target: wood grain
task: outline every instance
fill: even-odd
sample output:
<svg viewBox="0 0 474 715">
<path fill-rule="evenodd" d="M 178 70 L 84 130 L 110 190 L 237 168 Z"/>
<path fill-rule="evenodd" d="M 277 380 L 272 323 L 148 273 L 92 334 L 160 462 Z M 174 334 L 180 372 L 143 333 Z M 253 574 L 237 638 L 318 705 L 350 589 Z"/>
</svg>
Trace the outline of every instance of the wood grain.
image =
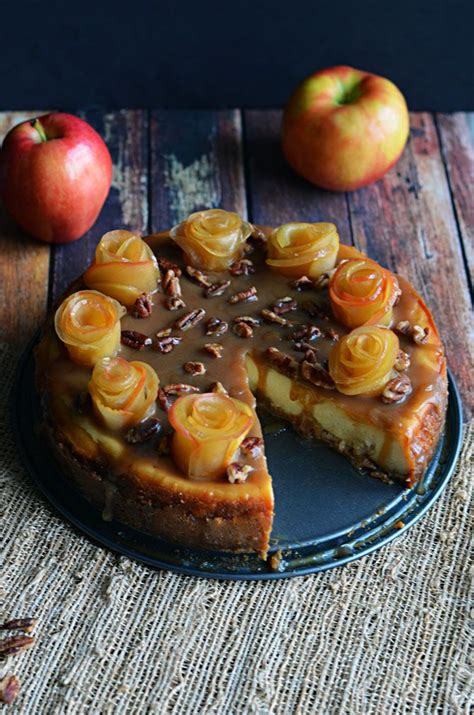
<svg viewBox="0 0 474 715">
<path fill-rule="evenodd" d="M 55 301 L 64 291 L 69 284 L 82 273 L 93 259 L 96 245 L 104 233 L 115 228 L 123 228 L 136 231 L 142 234 L 147 232 L 148 216 L 148 120 L 146 111 L 124 110 L 108 113 L 95 110 L 81 113 L 81 116 L 93 126 L 105 140 L 112 156 L 113 166 L 113 178 L 111 191 L 101 212 L 94 226 L 78 241 L 53 247 L 51 259 L 50 301 Z"/>
<path fill-rule="evenodd" d="M 218 207 L 235 211 L 245 217 L 247 213 L 242 156 L 241 118 L 238 110 L 210 111 L 164 111 L 158 110 L 151 113 L 151 200 L 150 205 L 151 231 L 166 229 L 182 220 L 191 212 L 205 208 Z"/>
<path fill-rule="evenodd" d="M 46 308 L 48 288 L 49 246 L 33 239 L 23 232 L 8 216 L 5 209 L 0 202 L 0 339 L 21 347 L 33 334 L 43 320 Z M 0 142 L 13 126 L 43 112 L 0 112 Z"/>
<path fill-rule="evenodd" d="M 289 221 L 327 221 L 336 223 L 341 241 L 348 244 L 352 243 L 346 198 L 344 194 L 320 190 L 298 176 L 289 168 L 282 154 L 280 143 L 281 111 L 262 111 L 248 110 L 244 115 L 245 158 L 246 162 L 250 217 L 252 221 L 262 224 L 277 225 Z"/>
<path fill-rule="evenodd" d="M 469 272 L 471 289 L 474 284 L 474 202 L 473 198 L 474 176 L 474 113 L 457 113 L 453 114 L 436 114 L 436 122 L 440 137 L 442 154 L 447 170 L 449 183 L 467 266 Z"/>
<path fill-rule="evenodd" d="M 473 358 L 470 331 L 471 320 L 469 295 L 460 241 L 434 121 L 432 115 L 420 113 L 411 116 L 411 139 L 399 163 L 379 182 L 349 195 L 349 206 L 355 244 L 383 264 L 408 278 L 424 298 L 432 311 L 446 347 L 448 361 L 458 381 L 464 396 L 465 415 L 469 417 L 473 410 L 472 392 Z"/>
</svg>

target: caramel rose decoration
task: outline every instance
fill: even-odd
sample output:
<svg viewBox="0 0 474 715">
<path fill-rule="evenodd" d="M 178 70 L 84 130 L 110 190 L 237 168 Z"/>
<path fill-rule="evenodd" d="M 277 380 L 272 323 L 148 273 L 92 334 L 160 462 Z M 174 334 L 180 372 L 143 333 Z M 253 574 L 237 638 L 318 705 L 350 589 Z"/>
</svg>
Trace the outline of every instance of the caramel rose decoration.
<svg viewBox="0 0 474 715">
<path fill-rule="evenodd" d="M 382 393 L 386 384 L 395 374 L 394 367 L 399 351 L 399 341 L 394 332 L 387 328 L 376 326 L 363 326 L 353 330 L 338 342 L 333 348 L 329 356 L 329 372 L 339 392 L 348 395 L 377 395 Z"/>
<path fill-rule="evenodd" d="M 211 209 L 191 214 L 185 221 L 171 229 L 170 234 L 173 239 L 185 253 L 185 260 L 195 268 L 218 272 L 228 270 L 232 264 L 243 256 L 246 241 L 252 230 L 250 225 L 242 220 L 238 214 L 220 209 Z"/>
<path fill-rule="evenodd" d="M 334 268 L 339 246 L 339 238 L 335 224 L 329 223 L 287 223 L 274 230 L 269 237 L 267 243 L 267 264 L 283 275 L 295 279 L 304 275 L 313 279 Z"/>
<path fill-rule="evenodd" d="M 158 376 L 152 367 L 145 363 L 137 361 L 129 362 L 119 357 L 106 357 L 98 361 L 95 365 L 89 385 L 89 390 L 92 400 L 94 412 L 99 420 L 107 427 L 114 430 L 131 427 L 147 417 L 154 411 L 159 384 Z"/>
<path fill-rule="evenodd" d="M 84 282 L 88 288 L 95 289 L 120 301 L 123 305 L 130 307 L 134 305 L 136 300 L 144 293 L 149 294 L 157 290 L 160 275 L 157 261 L 150 247 L 137 235 L 129 231 L 121 230 L 116 230 L 107 233 L 102 237 L 96 249 L 95 261 L 84 274 Z"/>
<path fill-rule="evenodd" d="M 127 310 L 117 301 L 94 290 L 84 290 L 72 294 L 64 300 L 56 312 L 54 321 L 56 332 L 59 338 L 65 345 L 72 360 L 77 363 L 92 368 L 100 358 L 114 355 L 119 351 L 121 330 L 120 320 Z"/>
<path fill-rule="evenodd" d="M 174 429 L 172 444 L 172 457 L 183 473 L 194 479 L 214 479 L 224 474 L 227 468 L 232 462 L 236 451 L 248 433 L 255 420 L 254 412 L 247 404 L 221 393 L 206 393 L 183 396 L 177 400 L 168 413 L 170 423 Z"/>
<path fill-rule="evenodd" d="M 398 282 L 393 274 L 370 259 L 352 259 L 341 263 L 331 278 L 329 289 L 329 296 L 334 317 L 349 328 L 358 327 L 365 323 L 389 325 L 392 319 L 392 308 L 400 293 Z"/>
</svg>

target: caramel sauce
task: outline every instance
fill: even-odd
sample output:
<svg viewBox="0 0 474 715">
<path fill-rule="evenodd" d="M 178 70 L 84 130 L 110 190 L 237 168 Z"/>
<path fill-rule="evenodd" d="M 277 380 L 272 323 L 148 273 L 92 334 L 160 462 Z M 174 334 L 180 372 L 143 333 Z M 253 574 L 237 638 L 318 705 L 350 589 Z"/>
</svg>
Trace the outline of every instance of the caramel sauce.
<svg viewBox="0 0 474 715">
<path fill-rule="evenodd" d="M 331 317 L 327 289 L 320 291 L 313 289 L 300 292 L 290 286 L 292 281 L 266 266 L 264 245 L 250 241 L 253 251 L 246 256 L 255 264 L 255 274 L 232 277 L 229 272 L 207 273 L 212 283 L 230 279 L 232 283 L 223 296 L 206 298 L 204 288 L 187 276 L 182 252 L 171 240 L 166 232 L 148 238 L 156 255 L 164 257 L 181 266 L 183 271 L 180 281 L 185 308 L 175 311 L 167 310 L 161 287 L 153 297 L 153 313 L 148 319 L 137 319 L 128 314 L 122 318 L 122 330 L 136 330 L 154 338 L 159 331 L 172 326 L 179 317 L 197 308 L 205 308 L 206 316 L 197 326 L 186 331 L 174 329 L 171 334 L 181 336 L 182 342 L 166 355 L 148 348 L 138 351 L 122 345 L 120 355 L 128 360 L 147 361 L 157 372 L 162 387 L 172 383 L 186 383 L 195 385 L 204 393 L 216 381 L 221 382 L 232 397 L 242 400 L 255 408 L 255 398 L 249 388 L 245 357 L 249 352 L 259 367 L 257 390 L 264 392 L 269 365 L 264 353 L 268 347 L 275 347 L 299 361 L 305 353 L 295 351 L 291 335 L 302 323 L 319 326 L 323 335 L 311 343 L 316 348 L 319 361 L 324 365 L 335 342 L 323 334 L 332 327 L 341 337 L 350 331 Z M 380 397 L 350 396 L 317 387 L 299 379 L 294 381 L 291 388 L 291 399 L 301 401 L 308 416 L 317 402 L 331 400 L 344 409 L 354 420 L 371 424 L 390 432 L 409 431 L 417 425 L 416 415 L 422 415 L 426 406 L 434 402 L 441 411 L 445 397 L 445 366 L 443 349 L 429 312 L 409 283 L 399 276 L 402 295 L 393 312 L 393 325 L 403 319 L 430 328 L 427 344 L 417 345 L 404 337 L 400 337 L 400 347 L 410 355 L 411 365 L 408 372 L 414 390 L 403 403 L 385 405 Z M 57 420 L 81 424 L 81 420 L 94 418 L 79 416 L 74 406 L 80 392 L 86 390 L 91 371 L 70 361 L 61 345 L 53 360 L 50 351 L 41 368 L 56 398 L 52 402 Z M 156 442 L 130 445 L 120 438 L 122 450 L 116 458 L 106 457 L 112 473 L 125 473 L 132 463 L 145 463 L 173 479 L 191 481 L 181 475 L 170 458 L 157 456 Z M 243 490 L 241 485 L 230 485 L 224 477 L 216 482 L 198 482 L 196 489 L 218 499 L 223 488 L 232 489 L 239 498 L 252 497 L 252 484 L 259 488 L 268 478 L 264 455 L 254 458 L 241 459 L 255 467 Z M 288 295 L 298 302 L 298 309 L 283 316 L 294 323 L 294 328 L 265 322 L 259 312 L 264 308 L 271 308 L 277 300 Z M 234 320 L 240 316 L 250 316 L 261 321 L 252 338 L 245 339 L 233 333 Z M 258 301 L 229 304 L 229 296 L 256 285 Z M 210 318 L 218 318 L 228 323 L 228 331 L 220 336 L 205 334 L 205 323 Z M 182 367 L 188 361 L 203 362 L 206 368 L 205 375 L 190 376 Z M 204 348 L 205 343 L 218 343 L 223 346 L 222 359 L 213 358 Z M 157 405 L 155 415 L 161 421 L 164 433 L 170 428 L 166 413 Z M 324 317 L 312 317 L 304 307 L 309 302 L 314 303 Z M 48 340 L 60 345 L 51 326 L 47 330 Z M 338 261 L 356 249 L 341 247 Z M 256 424 L 250 434 L 261 436 L 260 424 Z M 383 453 L 390 449 L 390 440 L 386 439 Z"/>
</svg>

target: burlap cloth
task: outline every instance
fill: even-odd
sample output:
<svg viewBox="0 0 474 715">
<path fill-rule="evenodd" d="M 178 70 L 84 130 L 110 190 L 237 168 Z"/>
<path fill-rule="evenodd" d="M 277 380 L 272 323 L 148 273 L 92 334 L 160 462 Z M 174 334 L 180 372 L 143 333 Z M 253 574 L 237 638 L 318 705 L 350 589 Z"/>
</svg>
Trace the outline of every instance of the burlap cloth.
<svg viewBox="0 0 474 715">
<path fill-rule="evenodd" d="M 15 361 L 4 347 L 0 352 L 0 491 L 1 555 L 0 618 L 36 615 L 39 619 L 36 646 L 3 664 L 3 672 L 16 672 L 22 681 L 21 693 L 11 711 L 26 713 L 318 713 L 421 713 L 468 713 L 473 706 L 472 689 L 473 681 L 468 642 L 469 510 L 474 432 L 468 427 L 458 469 L 443 497 L 423 520 L 392 544 L 356 563 L 322 574 L 271 583 L 219 582 L 158 572 L 97 547 L 54 514 L 31 483 L 18 461 L 8 428 L 7 401 Z"/>
</svg>

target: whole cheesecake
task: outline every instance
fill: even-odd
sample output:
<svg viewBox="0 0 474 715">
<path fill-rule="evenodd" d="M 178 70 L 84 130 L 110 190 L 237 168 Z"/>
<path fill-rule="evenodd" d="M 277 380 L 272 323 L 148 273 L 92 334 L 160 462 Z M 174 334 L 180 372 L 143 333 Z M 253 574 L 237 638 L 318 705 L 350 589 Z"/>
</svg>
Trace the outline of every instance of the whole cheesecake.
<svg viewBox="0 0 474 715">
<path fill-rule="evenodd" d="M 446 363 L 443 347 L 428 307 L 410 284 L 351 247 L 341 245 L 334 224 L 289 223 L 274 229 L 252 226 L 233 213 L 214 209 L 197 213 L 169 231 L 142 239 L 128 231 L 110 231 L 98 244 L 95 261 L 69 291 L 45 327 L 37 353 L 37 380 L 43 406 L 45 432 L 65 475 L 104 516 L 175 543 L 216 550 L 267 553 L 273 517 L 273 493 L 256 403 L 292 423 L 303 435 L 327 442 L 368 475 L 412 486 L 423 476 L 435 449 L 444 423 L 447 399 Z"/>
</svg>

